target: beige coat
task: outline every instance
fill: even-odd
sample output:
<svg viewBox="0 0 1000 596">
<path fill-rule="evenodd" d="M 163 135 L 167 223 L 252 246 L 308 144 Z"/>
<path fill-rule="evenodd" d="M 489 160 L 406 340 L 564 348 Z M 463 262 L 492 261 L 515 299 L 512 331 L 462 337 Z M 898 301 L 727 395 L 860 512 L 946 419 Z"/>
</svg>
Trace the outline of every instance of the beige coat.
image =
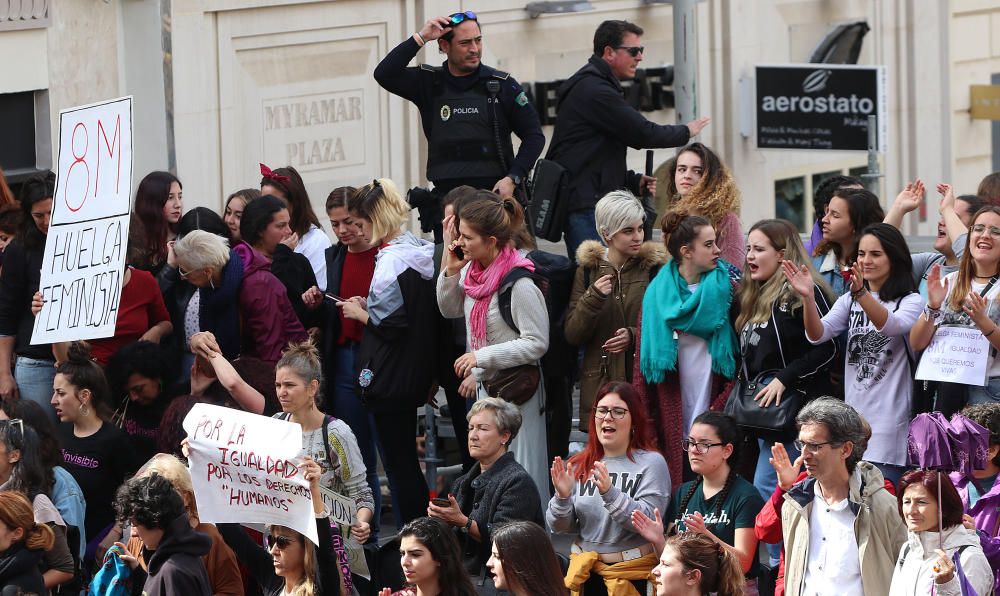
<svg viewBox="0 0 1000 596">
<path fill-rule="evenodd" d="M 637 256 L 628 260 L 619 271 L 607 259 L 607 249 L 598 241 L 584 241 L 577 251 L 577 269 L 564 326 L 565 335 L 570 344 L 583 347 L 584 354 L 580 385 L 580 428 L 584 431 L 588 430 L 589 413 L 598 389 L 604 384 L 611 381 L 631 382 L 635 344 L 635 332 L 645 290 L 654 271 L 667 260 L 665 247 L 661 243 L 645 242 Z M 628 328 L 632 342 L 624 352 L 615 354 L 605 353 L 602 347 L 620 328 Z M 595 290 L 594 284 L 601 276 L 612 274 L 612 292 L 606 296 Z M 590 283 L 584 287 L 585 279 Z"/>
<path fill-rule="evenodd" d="M 859 550 L 861 574 L 866 596 L 884 596 L 889 593 L 894 568 L 901 546 L 907 538 L 906 528 L 898 510 L 896 498 L 885 489 L 883 476 L 871 463 L 861 461 L 850 478 L 850 507 L 855 513 L 854 530 Z M 793 487 L 785 496 L 781 512 L 785 554 L 785 596 L 799 596 L 804 593 L 802 583 L 808 562 L 810 512 L 813 504 L 815 479 L 809 478 Z"/>
</svg>

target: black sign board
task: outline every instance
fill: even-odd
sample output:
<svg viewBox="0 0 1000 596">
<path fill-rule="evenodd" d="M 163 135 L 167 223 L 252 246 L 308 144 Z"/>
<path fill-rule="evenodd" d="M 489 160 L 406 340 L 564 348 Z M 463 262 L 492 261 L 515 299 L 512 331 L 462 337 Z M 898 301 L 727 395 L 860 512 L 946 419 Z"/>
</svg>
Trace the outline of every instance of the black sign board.
<svg viewBox="0 0 1000 596">
<path fill-rule="evenodd" d="M 756 114 L 757 148 L 764 148 L 838 150 L 868 150 L 868 115 L 876 115 L 878 119 L 878 146 L 880 151 L 886 151 L 886 128 L 885 68 L 818 64 L 802 65 L 756 66 Z"/>
</svg>

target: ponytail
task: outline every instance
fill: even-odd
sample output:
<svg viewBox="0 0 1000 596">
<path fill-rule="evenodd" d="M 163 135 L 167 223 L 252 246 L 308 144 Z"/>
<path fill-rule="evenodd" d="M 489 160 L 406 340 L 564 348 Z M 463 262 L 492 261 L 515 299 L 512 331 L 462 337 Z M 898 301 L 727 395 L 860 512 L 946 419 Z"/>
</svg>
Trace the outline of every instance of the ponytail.
<svg viewBox="0 0 1000 596">
<path fill-rule="evenodd" d="M 671 536 L 667 540 L 666 547 L 673 549 L 677 559 L 687 574 L 696 570 L 701 573 L 700 591 L 705 594 L 715 593 L 719 596 L 743 596 L 745 580 L 739 560 L 733 549 L 715 541 L 703 534 L 692 532 L 685 532 Z"/>
<path fill-rule="evenodd" d="M 102 420 L 110 419 L 112 412 L 110 390 L 103 370 L 92 358 L 89 343 L 81 341 L 74 341 L 69 346 L 66 359 L 57 366 L 56 373 L 64 376 L 69 383 L 75 387 L 77 391 L 87 389 L 91 394 L 91 405 Z"/>
<path fill-rule="evenodd" d="M 509 198 L 502 198 L 492 192 L 480 189 L 462 203 L 460 220 L 473 228 L 478 234 L 484 237 L 495 237 L 497 242 L 497 248 L 501 249 L 509 244 L 515 236 L 519 236 L 525 225 L 524 212 L 520 205 L 516 200 Z"/>
<path fill-rule="evenodd" d="M 30 550 L 38 550 L 47 551 L 51 549 L 54 543 L 54 534 L 51 528 L 44 524 L 35 523 L 25 534 L 25 546 Z"/>
<path fill-rule="evenodd" d="M 689 245 L 695 241 L 702 227 L 713 225 L 706 218 L 671 211 L 664 215 L 661 221 L 661 227 L 665 245 L 672 258 L 680 264 L 681 259 L 681 247 Z"/>
</svg>

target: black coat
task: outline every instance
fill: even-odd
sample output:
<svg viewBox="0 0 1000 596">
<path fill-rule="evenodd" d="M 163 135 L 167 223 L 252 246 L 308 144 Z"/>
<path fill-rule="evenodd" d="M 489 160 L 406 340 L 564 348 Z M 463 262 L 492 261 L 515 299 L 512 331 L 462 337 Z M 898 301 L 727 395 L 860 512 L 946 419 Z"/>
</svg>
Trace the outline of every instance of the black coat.
<svg viewBox="0 0 1000 596">
<path fill-rule="evenodd" d="M 144 596 L 212 596 L 211 584 L 202 557 L 208 553 L 212 544 L 212 539 L 208 536 L 196 531 L 191 527 L 187 513 L 182 513 L 166 527 L 162 540 L 155 551 L 143 550 L 144 559 L 147 563 L 148 573 L 137 566 L 135 570 L 134 594 L 140 593 Z"/>
<path fill-rule="evenodd" d="M 43 247 L 28 247 L 17 237 L 4 251 L 4 262 L 0 279 L 0 335 L 16 336 L 14 353 L 19 356 L 43 360 L 53 360 L 51 344 L 30 345 L 35 319 L 30 307 L 33 294 L 38 291 L 43 258 Z"/>
<path fill-rule="evenodd" d="M 14 544 L 0 555 L 0 587 L 17 586 L 24 594 L 42 594 L 47 593 L 39 565 L 43 556 L 43 551 L 26 549 L 23 541 Z"/>
<path fill-rule="evenodd" d="M 569 211 L 593 209 L 597 201 L 608 192 L 626 187 L 638 195 L 640 174 L 628 170 L 626 160 L 627 147 L 639 149 L 677 147 L 687 143 L 690 135 L 686 125 L 659 125 L 646 119 L 635 109 L 625 102 L 621 84 L 612 73 L 608 64 L 600 57 L 592 56 L 588 62 L 560 87 L 557 118 L 551 143 L 546 158 L 557 162 L 570 172 L 570 196 Z"/>
<path fill-rule="evenodd" d="M 305 329 L 319 325 L 315 314 L 306 308 L 302 299 L 302 294 L 311 287 L 318 285 L 315 274 L 309 261 L 304 255 L 295 252 L 286 245 L 279 244 L 272 255 L 271 272 L 285 287 L 288 297 L 297 316 Z"/>
<path fill-rule="evenodd" d="M 477 585 L 483 585 L 483 580 L 489 576 L 485 566 L 491 554 L 492 540 L 492 530 L 499 525 L 515 521 L 530 521 L 545 527 L 538 491 L 532 479 L 521 465 L 515 461 L 513 453 L 508 452 L 499 458 L 486 473 L 480 474 L 480 467 L 478 463 L 453 483 L 452 491 L 462 512 L 476 522 L 481 538 L 478 542 L 466 533 L 459 534 L 463 552 L 463 563 Z"/>
</svg>

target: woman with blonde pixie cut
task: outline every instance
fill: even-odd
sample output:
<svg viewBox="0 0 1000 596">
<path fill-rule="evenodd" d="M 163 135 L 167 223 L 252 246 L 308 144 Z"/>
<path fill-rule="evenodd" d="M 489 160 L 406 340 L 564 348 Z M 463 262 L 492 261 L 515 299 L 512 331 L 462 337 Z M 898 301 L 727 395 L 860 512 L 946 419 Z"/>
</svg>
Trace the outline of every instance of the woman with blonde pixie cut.
<svg viewBox="0 0 1000 596">
<path fill-rule="evenodd" d="M 202 557 L 214 596 L 243 596 L 244 588 L 237 560 L 233 551 L 225 542 L 214 524 L 200 522 L 191 476 L 186 466 L 176 456 L 160 453 L 152 457 L 139 476 L 146 476 L 155 473 L 168 480 L 182 500 L 189 517 L 190 524 L 193 529 L 210 537 L 212 544 L 210 551 Z M 128 541 L 127 550 L 136 558 L 143 569 L 147 569 L 147 563 L 143 555 L 143 540 L 134 534 Z"/>
<path fill-rule="evenodd" d="M 348 211 L 354 220 L 361 223 L 367 237 L 380 247 L 368 297 L 352 297 L 337 303 L 345 318 L 359 321 L 365 328 L 355 360 L 357 372 L 356 389 L 362 401 L 372 414 L 390 490 L 397 527 L 426 514 L 428 502 L 428 489 L 419 465 L 415 439 L 417 408 L 426 403 L 435 367 L 435 348 L 427 340 L 435 336 L 437 322 L 434 283 L 434 245 L 400 229 L 409 217 L 409 206 L 389 179 L 379 179 L 358 189 L 348 201 Z"/>
<path fill-rule="evenodd" d="M 578 265 L 564 326 L 566 339 L 573 345 L 582 346 L 584 351 L 580 390 L 580 430 L 587 431 L 588 416 L 598 389 L 610 381 L 631 382 L 635 347 L 635 329 L 645 290 L 667 258 L 664 244 L 655 242 L 645 242 L 643 224 L 645 212 L 640 201 L 627 190 L 619 190 L 605 195 L 597 204 L 595 210 L 596 227 L 602 241 L 584 241 L 575 255 Z"/>
</svg>

